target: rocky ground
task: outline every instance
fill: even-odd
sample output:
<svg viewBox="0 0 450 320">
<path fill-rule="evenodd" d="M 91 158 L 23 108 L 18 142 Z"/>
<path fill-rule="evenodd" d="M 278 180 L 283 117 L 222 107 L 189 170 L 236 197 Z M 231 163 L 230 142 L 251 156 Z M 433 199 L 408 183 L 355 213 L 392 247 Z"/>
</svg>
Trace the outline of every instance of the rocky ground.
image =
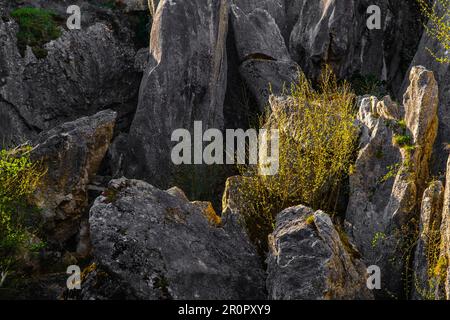
<svg viewBox="0 0 450 320">
<path fill-rule="evenodd" d="M 0 288 L 0 296 L 8 298 L 69 299 L 450 299 L 450 162 L 447 149 L 450 142 L 450 65 L 437 62 L 429 53 L 429 47 L 438 54 L 446 53 L 437 41 L 424 31 L 424 20 L 415 1 L 383 0 L 310 1 L 306 0 L 188 0 L 55 1 L 1 1 L 0 5 L 0 146 L 6 148 L 30 141 L 33 145 L 32 157 L 48 166 L 45 181 L 29 201 L 40 209 L 41 227 L 48 247 L 30 262 L 29 278 L 8 290 Z M 179 170 L 170 159 L 171 133 L 178 128 L 192 129 L 194 121 L 202 121 L 205 129 L 249 128 L 253 116 L 264 111 L 268 105 L 275 111 L 283 88 L 297 78 L 299 69 L 314 81 L 327 63 L 338 77 L 357 84 L 357 79 L 376 79 L 370 86 L 358 86 L 356 126 L 360 132 L 354 170 L 348 181 L 349 196 L 338 205 L 347 209 L 339 219 L 299 204 L 278 213 L 267 252 L 261 256 L 239 219 L 244 209 L 237 186 L 243 178 L 228 169 L 217 169 L 213 174 L 203 167 Z M 18 24 L 11 16 L 12 9 L 29 5 L 52 10 L 60 17 L 61 36 L 45 44 L 46 56 L 38 58 L 30 46 L 22 53 L 17 44 Z M 82 266 L 82 290 L 67 291 L 65 270 L 70 265 Z M 65 25 L 68 5 L 79 4 L 82 14 L 81 30 L 68 30 Z M 366 9 L 374 3 L 381 8 L 382 29 L 368 30 Z M 373 290 L 367 287 L 368 268 L 375 265 L 381 269 L 381 288 Z M 438 239 L 436 272 L 430 275 L 428 248 L 432 246 L 430 232 Z M 403 132 L 410 134 L 412 149 L 395 142 L 395 136 Z M 412 255 L 405 258 L 405 246 Z"/>
</svg>

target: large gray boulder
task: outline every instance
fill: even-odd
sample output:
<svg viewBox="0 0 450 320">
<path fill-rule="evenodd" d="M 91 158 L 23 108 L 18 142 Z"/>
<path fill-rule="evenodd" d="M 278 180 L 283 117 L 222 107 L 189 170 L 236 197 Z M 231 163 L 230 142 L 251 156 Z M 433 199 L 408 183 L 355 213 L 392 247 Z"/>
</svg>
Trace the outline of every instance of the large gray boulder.
<svg viewBox="0 0 450 320">
<path fill-rule="evenodd" d="M 130 151 L 127 164 L 127 176 L 145 179 L 158 186 L 168 186 L 174 171 L 169 152 L 174 144 L 171 140 L 172 131 L 182 128 L 192 130 L 194 121 L 202 121 L 204 129 L 211 128 L 221 129 L 223 125 L 223 105 L 226 88 L 227 62 L 225 44 L 228 27 L 228 0 L 215 0 L 205 5 L 204 1 L 163 0 L 159 4 L 152 27 L 150 49 L 152 57 L 141 84 L 138 107 L 131 128 L 129 138 Z"/>
<path fill-rule="evenodd" d="M 94 258 L 97 268 L 83 284 L 83 299 L 99 299 L 115 297 L 135 299 L 264 299 L 264 273 L 261 262 L 254 249 L 234 219 L 224 218 L 222 223 L 209 204 L 201 203 L 190 203 L 182 192 L 176 188 L 166 191 L 162 191 L 142 181 L 123 179 L 111 181 L 109 187 L 101 197 L 97 198 L 90 212 L 90 231 Z"/>
<path fill-rule="evenodd" d="M 397 106 L 385 105 L 374 97 L 366 97 L 361 100 L 358 118 L 362 126 L 361 147 L 355 166 L 355 171 L 350 178 L 350 196 L 346 215 L 347 229 L 367 264 L 380 266 L 382 273 L 382 289 L 378 294 L 382 297 L 400 297 L 406 293 L 402 279 L 408 263 L 410 243 L 413 231 L 418 225 L 421 198 L 428 179 L 432 147 L 436 138 L 438 122 L 437 118 L 438 88 L 432 72 L 422 67 L 414 67 L 410 75 L 410 84 L 404 98 L 404 118 L 383 118 L 378 110 L 397 110 Z"/>
<path fill-rule="evenodd" d="M 40 161 L 47 171 L 42 184 L 30 200 L 42 210 L 43 226 L 48 242 L 62 244 L 78 233 L 80 226 L 80 220 L 88 208 L 88 186 L 98 171 L 112 139 L 117 113 L 111 110 L 107 110 L 90 117 L 84 117 L 72 122 L 65 123 L 53 129 L 38 136 L 32 154 L 33 159 Z M 86 249 L 79 254 L 87 254 Z"/>
<path fill-rule="evenodd" d="M 270 299 L 281 300 L 308 300 L 341 299 L 351 300 L 358 299 L 373 299 L 373 295 L 366 285 L 367 269 L 358 257 L 357 253 L 343 233 L 339 234 L 330 217 L 322 211 L 315 212 L 309 208 L 301 206 L 286 209 L 277 216 L 275 230 L 270 237 L 271 243 L 268 261 L 268 271 L 267 286 Z"/>
</svg>

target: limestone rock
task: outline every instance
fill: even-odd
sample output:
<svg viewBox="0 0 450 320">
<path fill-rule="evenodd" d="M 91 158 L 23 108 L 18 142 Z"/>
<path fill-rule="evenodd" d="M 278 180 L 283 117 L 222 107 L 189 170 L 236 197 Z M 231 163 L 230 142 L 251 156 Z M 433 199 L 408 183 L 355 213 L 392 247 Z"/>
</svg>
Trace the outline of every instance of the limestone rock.
<svg viewBox="0 0 450 320">
<path fill-rule="evenodd" d="M 182 197 L 158 189 L 142 181 L 123 179 L 112 180 L 105 194 L 97 199 L 90 213 L 90 230 L 94 257 L 98 268 L 109 275 L 102 281 L 101 275 L 94 273 L 83 287 L 83 298 L 108 298 L 120 291 L 120 297 L 130 299 L 262 299 L 264 292 L 264 273 L 254 249 L 245 236 L 230 224 L 224 227 L 212 226 L 203 212 L 201 204 L 188 202 Z M 94 281 L 91 277 L 97 277 L 97 286 L 89 286 Z"/>
<path fill-rule="evenodd" d="M 295 11 L 288 14 L 289 25 L 295 20 L 295 25 L 290 34 L 289 47 L 292 58 L 298 62 L 307 75 L 314 78 L 319 75 L 324 64 L 328 64 L 332 66 L 338 76 L 350 78 L 352 75 L 373 76 L 381 81 L 386 81 L 395 94 L 399 91 L 402 83 L 420 39 L 408 35 L 415 34 L 421 34 L 423 27 L 417 21 L 420 15 L 417 5 L 412 1 L 398 1 L 394 4 L 389 0 L 378 0 L 370 1 L 352 0 L 346 1 L 330 0 L 325 2 L 321 1 L 288 1 L 287 5 Z M 367 12 L 370 5 L 377 5 L 381 10 L 381 28 L 371 30 L 367 29 L 367 21 L 370 16 Z"/>
<path fill-rule="evenodd" d="M 439 87 L 439 106 L 438 111 L 439 121 L 438 136 L 433 151 L 434 157 L 432 163 L 432 171 L 435 175 L 445 170 L 447 159 L 447 152 L 444 145 L 450 142 L 449 135 L 450 137 L 450 64 L 445 64 L 439 63 L 430 53 L 430 49 L 436 56 L 441 57 L 445 55 L 445 50 L 439 42 L 425 32 L 422 37 L 418 48 L 410 67 L 411 68 L 418 65 L 422 65 L 433 72 Z M 405 91 L 409 83 L 409 76 L 406 74 L 403 85 Z M 443 10 L 440 6 L 437 10 Z M 442 13 L 444 11 L 438 11 L 438 14 Z M 450 19 L 448 15 L 446 19 Z"/>
<path fill-rule="evenodd" d="M 310 300 L 335 299 L 373 299 L 373 295 L 367 287 L 366 282 L 367 271 L 365 266 L 343 242 L 339 234 L 329 216 L 320 210 L 316 212 L 304 206 L 299 206 L 286 209 L 278 215 L 275 230 L 271 236 L 272 242 L 268 260 L 268 271 L 267 286 L 270 299 L 285 300 L 305 299 Z"/>
<path fill-rule="evenodd" d="M 228 0 L 215 0 L 206 6 L 204 1 L 165 0 L 160 2 L 152 25 L 150 50 L 152 62 L 148 66 L 141 84 L 138 107 L 130 130 L 129 141 L 130 150 L 127 165 L 126 175 L 147 180 L 158 186 L 168 187 L 174 170 L 170 155 L 171 147 L 175 145 L 171 140 L 172 132 L 177 129 L 193 130 L 194 121 L 202 121 L 204 129 L 213 128 L 221 129 L 223 125 L 223 105 L 226 87 L 227 62 L 225 44 L 228 27 Z"/>
<path fill-rule="evenodd" d="M 413 299 L 423 299 L 436 298 L 437 280 L 435 278 L 433 265 L 437 262 L 436 259 L 439 259 L 440 251 L 439 245 L 441 237 L 440 232 L 442 217 L 443 200 L 444 190 L 443 184 L 439 181 L 435 181 L 425 190 L 422 201 L 420 223 L 419 238 L 414 258 L 413 295 Z"/>
<path fill-rule="evenodd" d="M 445 299 L 450 300 L 450 157 L 447 164 L 447 173 L 445 189 L 444 202 L 444 206 L 442 215 L 441 236 L 441 241 L 440 258 L 438 262 L 438 269 L 436 270 L 441 279 L 442 282 L 440 286 L 441 292 L 445 292 Z"/>
<path fill-rule="evenodd" d="M 17 24 L 11 19 L 5 21 L 0 18 L 0 71 L 0 144 L 17 144 L 34 137 L 39 133 L 50 129 L 65 122 L 75 120 L 81 117 L 94 114 L 109 107 L 118 109 L 119 116 L 135 110 L 134 101 L 137 97 L 138 85 L 141 75 L 140 71 L 135 69 L 133 64 L 135 51 L 130 39 L 125 36 L 121 39 L 111 27 L 104 22 L 97 22 L 91 25 L 83 25 L 82 30 L 62 31 L 61 37 L 46 44 L 44 49 L 48 51 L 47 58 L 37 59 L 29 48 L 23 58 L 20 54 L 16 45 Z M 124 32 L 128 29 L 124 26 Z"/>
<path fill-rule="evenodd" d="M 105 110 L 93 116 L 79 119 L 73 122 L 68 122 L 40 135 L 36 140 L 36 146 L 32 152 L 32 157 L 43 164 L 47 170 L 42 185 L 33 197 L 32 202 L 43 210 L 44 226 L 48 239 L 61 244 L 70 238 L 78 232 L 81 217 L 88 208 L 87 186 L 98 170 L 112 138 L 117 113 L 109 110 Z"/>
<path fill-rule="evenodd" d="M 253 96 L 256 100 L 259 111 L 264 112 L 268 106 L 268 98 L 271 93 L 278 95 L 282 94 L 284 88 L 289 89 L 292 82 L 297 80 L 300 67 L 291 59 L 283 37 L 275 18 L 266 10 L 259 6 L 255 7 L 251 10 L 241 2 L 237 2 L 240 4 L 232 7 L 231 14 L 232 25 L 235 36 L 235 42 L 240 65 L 239 72 Z"/>
<path fill-rule="evenodd" d="M 363 146 L 359 153 L 355 166 L 355 172 L 350 178 L 350 197 L 346 215 L 347 229 L 361 253 L 367 265 L 376 265 L 380 267 L 384 276 L 382 290 L 377 293 L 380 297 L 404 296 L 402 277 L 407 262 L 404 257 L 408 256 L 408 243 L 412 231 L 418 224 L 421 198 L 428 178 L 431 151 L 437 132 L 437 85 L 432 73 L 422 67 L 414 67 L 411 72 L 411 84 L 404 99 L 405 117 L 403 122 L 386 119 L 373 112 L 378 102 L 375 97 L 365 97 L 361 101 L 358 119 L 362 125 L 361 139 Z"/>
</svg>

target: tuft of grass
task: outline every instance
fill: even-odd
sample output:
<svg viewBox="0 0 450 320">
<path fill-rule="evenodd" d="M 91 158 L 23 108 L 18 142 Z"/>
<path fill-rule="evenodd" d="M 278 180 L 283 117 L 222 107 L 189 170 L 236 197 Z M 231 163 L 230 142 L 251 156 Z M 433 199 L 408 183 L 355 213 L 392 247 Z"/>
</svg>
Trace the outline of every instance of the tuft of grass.
<svg viewBox="0 0 450 320">
<path fill-rule="evenodd" d="M 23 7 L 12 11 L 11 16 L 18 24 L 20 28 L 17 37 L 19 50 L 23 56 L 27 46 L 30 46 L 37 58 L 45 58 L 47 55 L 47 51 L 44 47 L 45 44 L 52 40 L 59 38 L 61 35 L 61 30 L 58 26 L 56 20 L 56 15 L 52 11 L 30 7 Z"/>
<path fill-rule="evenodd" d="M 313 226 L 315 222 L 315 218 L 314 215 L 311 215 L 307 217 L 306 220 L 306 224 L 310 226 Z"/>
<path fill-rule="evenodd" d="M 412 138 L 410 135 L 406 134 L 398 134 L 393 137 L 395 145 L 402 147 L 412 146 Z"/>
</svg>

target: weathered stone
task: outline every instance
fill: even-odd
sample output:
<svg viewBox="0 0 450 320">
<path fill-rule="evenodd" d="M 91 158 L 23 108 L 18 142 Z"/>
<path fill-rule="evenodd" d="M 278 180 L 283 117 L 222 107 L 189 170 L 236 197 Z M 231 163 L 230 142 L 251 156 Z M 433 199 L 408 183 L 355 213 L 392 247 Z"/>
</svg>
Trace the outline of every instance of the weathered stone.
<svg viewBox="0 0 450 320">
<path fill-rule="evenodd" d="M 61 244 L 73 236 L 79 231 L 80 219 L 88 208 L 88 202 L 87 187 L 91 180 L 97 172 L 109 146 L 113 133 L 115 122 L 117 116 L 116 112 L 106 110 L 90 117 L 81 118 L 73 122 L 68 122 L 40 135 L 35 142 L 36 146 L 32 152 L 32 158 L 41 161 L 47 170 L 42 184 L 33 197 L 32 202 L 42 209 L 43 220 L 47 238 L 51 241 Z"/>
<path fill-rule="evenodd" d="M 299 72 L 301 71 L 298 65 L 292 61 L 276 61 L 252 59 L 244 62 L 240 68 L 240 72 L 251 92 L 256 99 L 260 112 L 264 112 L 269 106 L 269 98 L 270 94 L 279 95 L 283 94 L 285 90 L 289 90 L 292 83 L 295 83 L 298 79 Z"/>
<path fill-rule="evenodd" d="M 162 298 L 187 299 L 262 299 L 264 292 L 264 274 L 255 251 L 245 235 L 231 223 L 221 227 L 215 227 L 210 224 L 203 211 L 204 206 L 199 203 L 190 203 L 181 197 L 159 190 L 145 182 L 124 179 L 112 180 L 106 193 L 97 199 L 90 212 L 90 230 L 94 257 L 99 269 L 109 274 L 103 283 L 97 273 L 97 286 L 83 285 L 83 298 L 108 298 L 116 292 L 121 292 L 121 298 L 136 299 L 158 299 Z"/>
<path fill-rule="evenodd" d="M 29 48 L 22 59 L 16 44 L 16 35 L 19 28 L 13 20 L 5 21 L 0 18 L 0 40 L 1 44 L 0 55 L 0 113 L 1 117 L 0 138 L 1 144 L 16 144 L 36 136 L 39 132 L 48 130 L 62 123 L 93 114 L 108 107 L 117 108 L 120 115 L 135 111 L 134 101 L 137 97 L 138 85 L 141 74 L 133 65 L 135 50 L 129 39 L 122 41 L 107 24 L 100 22 L 83 27 L 80 31 L 63 31 L 61 37 L 45 45 L 48 54 L 46 58 L 37 59 Z"/>
<path fill-rule="evenodd" d="M 298 62 L 307 75 L 314 78 L 318 77 L 324 64 L 331 65 L 339 77 L 350 77 L 356 74 L 364 76 L 372 75 L 381 80 L 387 81 L 388 86 L 396 93 L 400 88 L 418 44 L 418 38 L 408 36 L 412 34 L 421 34 L 423 27 L 416 21 L 420 16 L 418 8 L 414 1 L 397 1 L 394 6 L 390 0 L 361 1 L 357 0 L 342 1 L 334 0 L 325 1 L 289 1 L 288 6 L 293 8 L 295 12 L 288 15 L 289 25 L 296 18 L 296 23 L 290 35 L 289 46 L 292 58 Z M 367 21 L 370 15 L 366 12 L 370 5 L 378 5 L 381 10 L 381 29 L 368 30 Z"/>
<path fill-rule="evenodd" d="M 282 60 L 291 60 L 283 38 L 277 25 L 273 17 L 266 10 L 256 9 L 247 15 L 238 7 L 233 5 L 231 8 L 231 20 L 235 35 L 236 44 L 239 57 L 241 62 L 250 59 L 257 59 Z"/>
<path fill-rule="evenodd" d="M 450 301 L 450 157 L 447 164 L 447 173 L 445 189 L 444 202 L 444 206 L 442 215 L 441 238 L 441 249 L 440 258 L 438 262 L 437 274 L 441 279 L 441 283 L 439 287 L 440 291 L 438 292 L 445 292 L 445 298 Z"/>
<path fill-rule="evenodd" d="M 228 2 L 224 0 L 215 0 L 207 6 L 200 0 L 191 1 L 171 0 L 160 1 L 152 26 L 150 50 L 154 61 L 148 66 L 141 84 L 138 108 L 131 127 L 129 138 L 130 153 L 128 158 L 126 174 L 131 177 L 143 178 L 158 186 L 168 187 L 175 170 L 170 157 L 170 149 L 175 144 L 171 140 L 172 131 L 182 128 L 192 130 L 194 121 L 202 121 L 204 128 L 223 128 L 223 104 L 225 93 L 227 64 L 225 46 L 228 23 Z"/>
<path fill-rule="evenodd" d="M 412 299 L 428 299 L 431 297 L 436 298 L 436 280 L 434 274 L 434 270 L 433 266 L 439 258 L 440 246 L 439 248 L 440 238 L 440 231 L 442 215 L 444 188 L 442 182 L 436 180 L 425 190 L 422 201 L 421 210 L 419 237 L 414 258 L 413 292 Z"/>
<path fill-rule="evenodd" d="M 149 10 L 149 2 L 146 0 L 120 0 L 122 4 L 124 7 L 125 12 L 141 11 L 145 11 Z"/>
<path fill-rule="evenodd" d="M 434 176 L 445 170 L 447 159 L 447 152 L 444 146 L 450 142 L 450 64 L 439 63 L 430 53 L 430 51 L 439 57 L 445 56 L 446 52 L 442 45 L 434 38 L 425 32 L 421 39 L 419 47 L 411 64 L 410 69 L 418 65 L 422 65 L 433 72 L 439 87 L 439 106 L 438 110 L 439 122 L 438 136 L 433 151 L 432 169 Z M 403 87 L 403 93 L 409 84 L 409 77 L 405 76 Z M 442 8 L 438 6 L 437 14 L 443 14 Z M 446 19 L 450 19 L 447 14 Z"/>
<path fill-rule="evenodd" d="M 354 254 L 353 248 L 348 248 L 341 238 L 329 216 L 320 210 L 316 212 L 304 206 L 299 206 L 286 209 L 278 215 L 274 233 L 269 237 L 272 241 L 268 261 L 268 271 L 267 286 L 270 299 L 289 300 L 304 299 L 311 300 L 334 299 L 373 299 L 373 295 L 367 287 L 366 282 L 367 271 L 364 265 Z"/>
<path fill-rule="evenodd" d="M 367 265 L 376 265 L 380 267 L 384 276 L 382 290 L 376 294 L 382 297 L 404 296 L 402 277 L 406 263 L 405 259 L 410 253 L 406 252 L 413 230 L 418 223 L 421 198 L 428 178 L 428 165 L 437 131 L 437 85 L 431 72 L 421 67 L 416 67 L 411 70 L 411 83 L 404 100 L 405 111 L 404 126 L 397 122 L 383 118 L 375 113 L 377 102 L 376 97 L 366 97 L 362 99 L 358 118 L 362 125 L 361 139 L 363 146 L 359 153 L 355 166 L 355 172 L 350 178 L 350 197 L 346 215 L 347 229 L 361 253 Z M 395 141 L 402 141 L 400 145 Z"/>
<path fill-rule="evenodd" d="M 233 4 L 241 9 L 245 14 L 249 14 L 256 9 L 261 9 L 267 11 L 274 19 L 283 36 L 288 40 L 288 31 L 286 28 L 286 21 L 285 0 L 232 0 Z"/>
</svg>

